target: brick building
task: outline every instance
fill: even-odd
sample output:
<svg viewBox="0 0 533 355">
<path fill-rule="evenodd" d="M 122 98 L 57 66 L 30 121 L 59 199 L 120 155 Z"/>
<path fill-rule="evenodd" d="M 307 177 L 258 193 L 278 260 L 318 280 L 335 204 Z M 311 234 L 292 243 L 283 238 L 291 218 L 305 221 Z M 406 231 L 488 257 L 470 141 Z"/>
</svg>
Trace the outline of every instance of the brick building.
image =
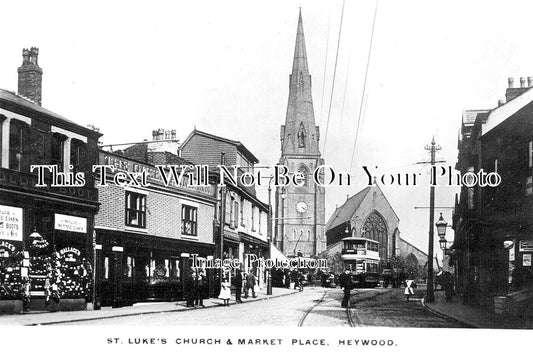
<svg viewBox="0 0 533 355">
<path fill-rule="evenodd" d="M 89 129 L 46 109 L 41 106 L 42 82 L 43 71 L 38 64 L 38 48 L 23 49 L 23 63 L 18 69 L 18 94 L 0 89 L 0 134 L 1 156 L 0 179 L 0 277 L 3 283 L 0 299 L 11 297 L 10 292 L 16 290 L 25 279 L 29 279 L 31 299 L 30 309 L 49 310 L 66 309 L 84 309 L 87 301 L 92 302 L 92 286 L 93 234 L 94 217 L 99 207 L 98 198 L 91 172 L 92 165 L 98 162 L 98 140 L 101 134 L 93 129 Z M 45 168 L 43 187 L 38 187 L 37 170 L 31 170 L 31 165 L 48 165 L 63 175 L 55 183 L 68 183 L 69 174 L 84 174 L 85 183 L 72 187 L 60 186 L 52 187 L 52 173 Z M 63 302 L 46 304 L 45 298 L 54 289 Z M 17 255 L 22 255 L 23 261 Z"/>
<path fill-rule="evenodd" d="M 461 132 L 458 144 L 458 160 L 455 168 L 463 175 L 470 173 L 478 174 L 482 169 L 485 173 L 497 172 L 501 177 L 501 182 L 497 187 L 482 186 L 478 182 L 471 187 L 462 186 L 460 196 L 457 200 L 453 220 L 453 225 L 455 232 L 454 248 L 458 275 L 458 290 L 463 296 L 465 302 L 493 308 L 495 298 L 507 298 L 510 303 L 529 302 L 529 307 L 533 306 L 531 297 L 523 297 L 527 289 L 533 288 L 533 273 L 531 265 L 531 256 L 533 252 L 533 224 L 531 218 L 533 211 L 533 119 L 533 78 L 520 78 L 520 87 L 514 87 L 514 79 L 510 77 L 505 101 L 501 100 L 496 108 L 481 110 L 465 110 L 462 117 Z"/>
<path fill-rule="evenodd" d="M 190 187 L 185 183 L 176 186 L 174 179 L 167 187 L 154 165 L 127 157 L 120 153 L 100 151 L 100 163 L 113 166 L 116 171 L 107 173 L 108 186 L 98 186 L 101 208 L 95 219 L 95 228 L 98 253 L 96 274 L 98 297 L 102 305 L 123 306 L 140 301 L 180 299 L 184 297 L 184 277 L 188 272 L 192 255 L 202 258 L 212 258 L 215 252 L 213 234 L 216 200 L 216 190 L 214 185 L 202 187 Z M 115 173 L 147 171 L 149 186 L 119 186 L 112 182 Z M 214 293 L 213 270 L 206 270 L 209 278 L 209 295 Z"/>
<path fill-rule="evenodd" d="M 257 198 L 254 185 L 250 186 L 243 186 L 240 182 L 236 185 L 226 183 L 224 202 L 225 200 L 224 231 L 223 245 L 225 257 L 238 259 L 244 263 L 246 254 L 253 254 L 259 258 L 266 258 L 269 252 L 268 229 L 268 216 L 269 206 Z M 239 141 L 232 140 L 204 132 L 195 129 L 183 142 L 180 149 L 180 157 L 197 165 L 209 165 L 210 169 L 218 170 L 217 166 L 220 165 L 222 153 L 224 153 L 224 166 L 239 165 L 238 175 L 254 171 L 254 165 L 258 163 L 258 159 Z M 217 225 L 215 231 L 215 243 L 220 246 L 220 204 L 217 208 Z M 264 282 L 265 278 L 264 270 L 254 270 L 261 286 Z M 220 187 L 217 191 L 217 200 L 221 201 L 221 190 Z"/>
</svg>

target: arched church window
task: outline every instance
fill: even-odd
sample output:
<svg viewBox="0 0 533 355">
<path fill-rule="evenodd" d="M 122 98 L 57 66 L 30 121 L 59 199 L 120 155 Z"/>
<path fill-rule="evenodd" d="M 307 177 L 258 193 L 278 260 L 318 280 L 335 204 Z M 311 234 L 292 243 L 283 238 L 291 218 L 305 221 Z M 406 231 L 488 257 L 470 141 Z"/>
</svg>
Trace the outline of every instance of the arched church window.
<svg viewBox="0 0 533 355">
<path fill-rule="evenodd" d="M 299 131 L 298 132 L 297 136 L 298 140 L 298 144 L 299 148 L 305 148 L 306 144 L 305 146 L 306 132 L 303 123 L 300 123 Z"/>
<path fill-rule="evenodd" d="M 382 216 L 378 213 L 374 211 L 369 215 L 364 224 L 363 231 L 363 237 L 373 240 L 377 241 L 379 244 L 379 254 L 380 258 L 387 258 L 387 229 L 386 222 Z"/>
</svg>

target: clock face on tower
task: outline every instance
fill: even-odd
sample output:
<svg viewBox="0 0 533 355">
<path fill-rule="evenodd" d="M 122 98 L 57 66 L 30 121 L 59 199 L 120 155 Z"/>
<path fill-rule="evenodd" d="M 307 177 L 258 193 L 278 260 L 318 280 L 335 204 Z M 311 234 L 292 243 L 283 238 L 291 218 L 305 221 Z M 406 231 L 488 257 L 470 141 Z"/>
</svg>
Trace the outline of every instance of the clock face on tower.
<svg viewBox="0 0 533 355">
<path fill-rule="evenodd" d="M 301 201 L 296 204 L 296 211 L 299 213 L 304 213 L 306 212 L 308 207 L 306 203 L 302 201 Z"/>
</svg>

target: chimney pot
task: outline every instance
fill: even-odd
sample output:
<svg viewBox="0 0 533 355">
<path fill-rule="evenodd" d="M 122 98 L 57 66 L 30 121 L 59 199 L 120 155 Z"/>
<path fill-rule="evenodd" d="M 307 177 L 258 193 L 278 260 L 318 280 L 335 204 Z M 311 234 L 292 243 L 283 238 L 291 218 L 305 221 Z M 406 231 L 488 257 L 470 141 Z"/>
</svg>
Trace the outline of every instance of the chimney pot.
<svg viewBox="0 0 533 355">
<path fill-rule="evenodd" d="M 521 88 L 525 88 L 526 86 L 526 78 L 524 77 L 520 77 L 520 86 Z"/>
<path fill-rule="evenodd" d="M 172 130 L 171 131 L 171 139 L 174 140 L 176 139 L 176 130 L 174 129 Z"/>
<path fill-rule="evenodd" d="M 532 87 L 533 85 L 533 77 L 531 76 L 530 75 L 527 79 L 528 87 Z"/>
<path fill-rule="evenodd" d="M 514 78 L 510 77 L 508 79 L 508 87 L 510 88 L 514 88 Z"/>
<path fill-rule="evenodd" d="M 502 99 L 498 101 L 498 106 L 501 106 L 506 102 Z"/>
<path fill-rule="evenodd" d="M 43 71 L 38 65 L 38 58 L 39 50 L 35 47 L 31 47 L 30 49 L 24 48 L 22 52 L 23 59 L 23 63 L 18 69 L 18 94 L 36 103 L 40 106 L 42 99 L 42 77 Z"/>
</svg>

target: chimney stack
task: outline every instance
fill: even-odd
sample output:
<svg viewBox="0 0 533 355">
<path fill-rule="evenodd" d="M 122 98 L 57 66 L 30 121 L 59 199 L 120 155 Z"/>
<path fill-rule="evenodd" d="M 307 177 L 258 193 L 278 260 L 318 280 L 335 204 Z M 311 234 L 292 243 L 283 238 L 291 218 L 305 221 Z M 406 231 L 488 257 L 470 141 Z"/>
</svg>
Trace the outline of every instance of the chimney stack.
<svg viewBox="0 0 533 355">
<path fill-rule="evenodd" d="M 38 63 L 38 59 L 39 49 L 35 47 L 31 47 L 28 51 L 25 47 L 22 52 L 23 60 L 22 64 L 18 69 L 18 94 L 26 98 L 27 98 L 41 106 L 42 96 L 42 76 L 43 72 Z"/>
<path fill-rule="evenodd" d="M 530 75 L 527 79 L 527 85 L 528 87 L 532 87 L 533 85 L 533 77 L 531 76 Z"/>
<path fill-rule="evenodd" d="M 510 77 L 508 79 L 508 88 L 514 88 L 514 78 Z"/>
<path fill-rule="evenodd" d="M 172 130 L 171 131 L 171 138 L 172 140 L 176 140 L 176 130 L 174 129 Z"/>
<path fill-rule="evenodd" d="M 502 99 L 498 101 L 498 106 L 503 106 L 501 105 L 505 104 L 505 101 Z"/>
<path fill-rule="evenodd" d="M 526 78 L 524 77 L 520 77 L 520 86 L 521 88 L 525 88 L 526 86 Z"/>
</svg>

